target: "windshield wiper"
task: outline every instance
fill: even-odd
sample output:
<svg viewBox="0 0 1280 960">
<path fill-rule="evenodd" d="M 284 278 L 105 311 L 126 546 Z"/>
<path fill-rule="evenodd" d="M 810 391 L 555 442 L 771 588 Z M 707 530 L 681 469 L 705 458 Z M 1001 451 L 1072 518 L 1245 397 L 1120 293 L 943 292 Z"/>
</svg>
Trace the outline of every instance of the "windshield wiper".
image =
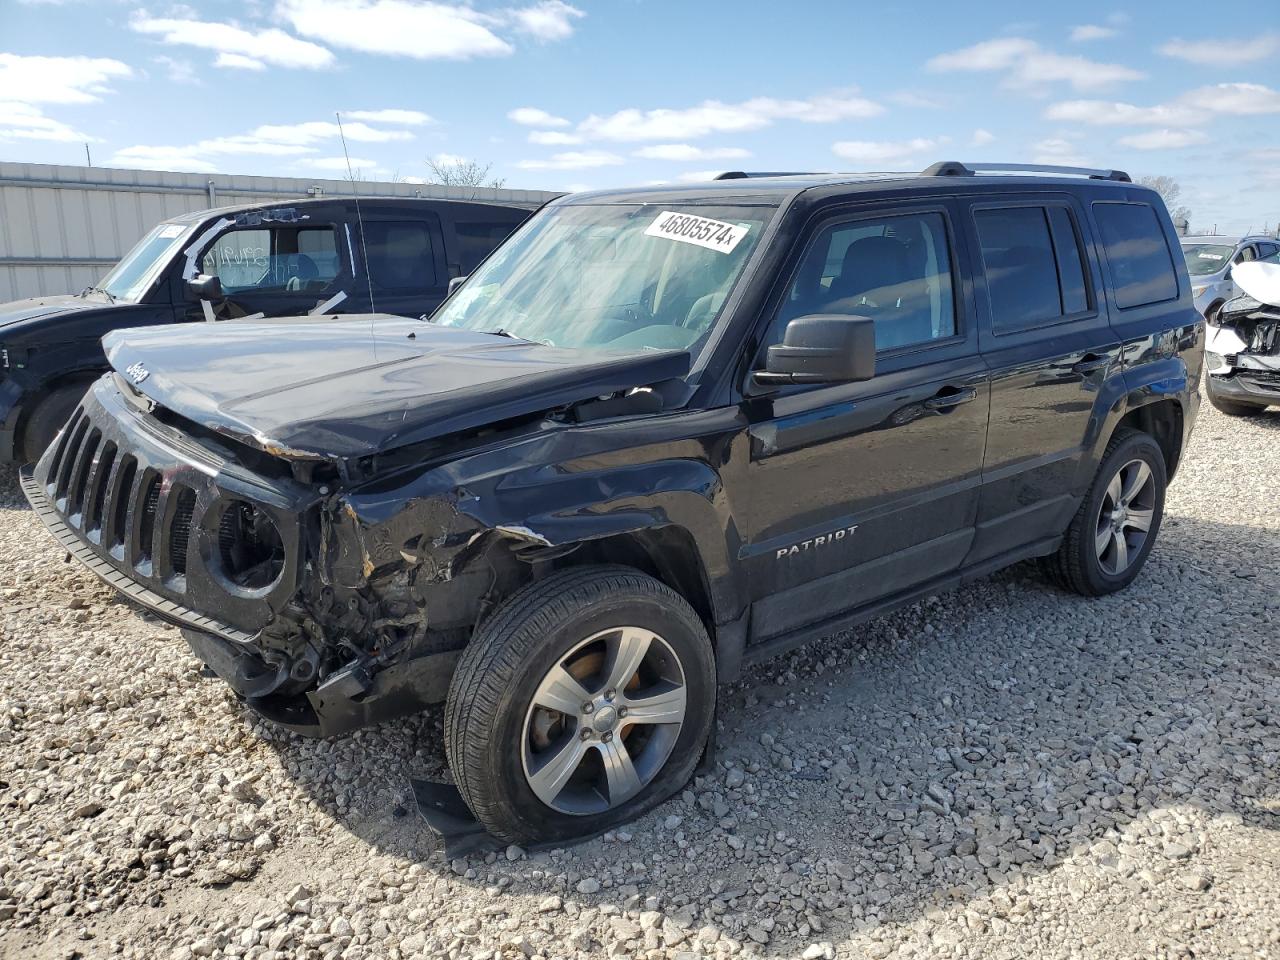
<svg viewBox="0 0 1280 960">
<path fill-rule="evenodd" d="M 503 328 L 480 332 L 484 334 L 503 337 L 515 340 L 519 340 L 525 342 L 533 342 L 512 333 Z"/>
</svg>

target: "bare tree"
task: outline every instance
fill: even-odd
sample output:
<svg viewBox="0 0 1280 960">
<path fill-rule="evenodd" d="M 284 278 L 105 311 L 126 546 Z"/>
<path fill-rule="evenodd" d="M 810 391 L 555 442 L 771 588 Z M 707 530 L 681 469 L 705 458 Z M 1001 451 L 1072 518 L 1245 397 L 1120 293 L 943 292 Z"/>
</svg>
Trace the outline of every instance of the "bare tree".
<svg viewBox="0 0 1280 960">
<path fill-rule="evenodd" d="M 1154 190 L 1161 196 L 1175 224 L 1185 221 L 1189 224 L 1191 213 L 1191 209 L 1181 202 L 1181 188 L 1179 183 L 1172 177 L 1165 175 L 1138 177 L 1138 183 Z"/>
<path fill-rule="evenodd" d="M 431 181 L 446 186 L 502 188 L 505 183 L 505 179 L 489 177 L 493 164 L 463 158 L 442 156 L 425 160 L 431 175 Z"/>
</svg>

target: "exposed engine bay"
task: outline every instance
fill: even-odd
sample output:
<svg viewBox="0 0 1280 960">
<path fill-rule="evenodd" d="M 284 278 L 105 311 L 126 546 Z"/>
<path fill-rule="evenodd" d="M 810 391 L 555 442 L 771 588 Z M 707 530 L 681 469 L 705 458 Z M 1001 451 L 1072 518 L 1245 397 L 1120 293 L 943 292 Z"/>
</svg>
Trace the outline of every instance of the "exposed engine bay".
<svg viewBox="0 0 1280 960">
<path fill-rule="evenodd" d="M 1242 376 L 1276 392 L 1275 403 L 1280 404 L 1280 263 L 1256 261 L 1237 265 L 1234 270 L 1234 281 L 1246 294 L 1225 304 L 1214 323 L 1209 325 L 1206 345 L 1206 365 L 1208 373 L 1214 377 Z"/>
</svg>

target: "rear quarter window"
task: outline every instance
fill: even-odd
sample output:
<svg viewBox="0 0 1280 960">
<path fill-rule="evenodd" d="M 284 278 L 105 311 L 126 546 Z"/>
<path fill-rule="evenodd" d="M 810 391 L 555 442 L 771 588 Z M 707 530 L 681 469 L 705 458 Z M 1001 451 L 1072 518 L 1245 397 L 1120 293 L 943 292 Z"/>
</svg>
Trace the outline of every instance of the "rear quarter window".
<svg viewBox="0 0 1280 960">
<path fill-rule="evenodd" d="M 1161 222 L 1154 208 L 1145 202 L 1093 202 L 1092 207 L 1113 279 L 1115 301 L 1121 309 L 1176 299 L 1178 293 L 1177 275 L 1172 253 L 1169 248 Z"/>
</svg>

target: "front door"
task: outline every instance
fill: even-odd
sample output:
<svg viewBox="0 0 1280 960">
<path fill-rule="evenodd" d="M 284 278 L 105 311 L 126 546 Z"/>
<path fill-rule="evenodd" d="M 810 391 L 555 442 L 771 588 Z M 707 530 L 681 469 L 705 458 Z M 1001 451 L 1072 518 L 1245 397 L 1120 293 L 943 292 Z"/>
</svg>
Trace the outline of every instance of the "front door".
<svg viewBox="0 0 1280 960">
<path fill-rule="evenodd" d="M 957 569 L 972 544 L 988 415 L 987 376 L 958 276 L 956 242 L 949 205 L 924 205 L 843 216 L 818 224 L 773 316 L 763 346 L 781 341 L 788 319 L 807 314 L 849 314 L 873 317 L 876 325 L 876 376 L 867 382 L 794 387 L 746 400 L 751 446 L 748 544 L 743 549 L 752 595 L 751 642 L 764 642 L 797 629 L 818 626 L 846 610 L 911 588 Z"/>
</svg>

